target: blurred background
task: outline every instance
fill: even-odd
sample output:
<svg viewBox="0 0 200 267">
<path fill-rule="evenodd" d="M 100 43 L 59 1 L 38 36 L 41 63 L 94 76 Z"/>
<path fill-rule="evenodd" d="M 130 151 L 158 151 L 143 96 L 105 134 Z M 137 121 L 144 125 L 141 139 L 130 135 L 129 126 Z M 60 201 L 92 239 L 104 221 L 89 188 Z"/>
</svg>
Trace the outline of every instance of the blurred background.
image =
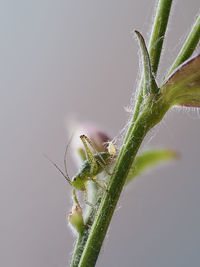
<svg viewBox="0 0 200 267">
<path fill-rule="evenodd" d="M 68 139 L 66 128 L 67 121 L 75 119 L 81 122 L 93 122 L 112 137 L 120 136 L 120 131 L 126 124 L 129 116 L 124 110 L 124 106 L 129 105 L 131 96 L 134 95 L 139 77 L 138 45 L 133 34 L 134 29 L 139 30 L 148 41 L 156 0 L 99 1 L 39 0 L 34 1 L 14 0 L 0 1 L 0 70 L 1 74 L 0 85 L 0 116 L 1 120 L 0 143 L 1 166 L 0 171 L 0 209 L 1 213 L 0 226 L 0 266 L 9 267 L 59 267 L 69 266 L 75 238 L 67 224 L 66 216 L 72 205 L 70 187 L 51 164 L 44 158 L 43 152 L 62 166 L 65 147 Z M 174 267 L 199 266 L 200 232 L 200 214 L 199 210 L 200 194 L 199 164 L 200 152 L 200 117 L 198 110 L 175 109 L 168 112 L 164 119 L 147 137 L 145 141 L 146 147 L 161 147 L 172 148 L 180 153 L 179 159 L 137 179 L 124 190 L 96 266 Z M 169 67 L 178 52 L 200 9 L 199 0 L 178 0 L 174 2 L 160 67 L 159 80 Z M 77 169 L 72 159 L 72 150 L 68 155 L 69 174 L 73 175 Z"/>
</svg>

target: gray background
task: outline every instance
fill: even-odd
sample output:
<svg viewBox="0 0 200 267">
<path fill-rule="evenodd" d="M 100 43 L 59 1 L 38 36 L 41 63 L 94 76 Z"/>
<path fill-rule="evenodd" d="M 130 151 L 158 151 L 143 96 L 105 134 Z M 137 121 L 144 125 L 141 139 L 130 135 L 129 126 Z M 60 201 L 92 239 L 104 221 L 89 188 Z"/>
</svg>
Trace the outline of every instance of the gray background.
<svg viewBox="0 0 200 267">
<path fill-rule="evenodd" d="M 156 1 L 151 0 L 103 1 L 76 1 L 60 0 L 20 1 L 8 0 L 0 2 L 0 69 L 1 75 L 0 116 L 1 120 L 0 143 L 1 166 L 0 171 L 0 209 L 1 213 L 0 228 L 0 266 L 9 267 L 61 267 L 68 266 L 75 238 L 66 222 L 66 216 L 71 206 L 71 189 L 43 156 L 44 152 L 57 162 L 62 164 L 65 145 L 67 140 L 66 119 L 76 117 L 81 121 L 91 121 L 97 123 L 112 136 L 117 136 L 126 123 L 128 116 L 123 107 L 129 104 L 131 96 L 135 90 L 138 77 L 138 47 L 132 32 L 135 28 L 143 33 L 146 40 L 148 40 L 154 7 Z M 199 141 L 200 127 L 200 118 L 197 110 L 175 109 L 168 113 L 162 123 L 147 136 L 145 143 L 149 146 L 174 148 L 181 156 L 178 160 L 136 180 L 123 193 L 96 266 L 174 267 L 182 266 L 199 266 L 200 236 L 200 214 L 199 209 L 200 193 L 199 165 L 200 147 Z M 175 2 L 170 22 L 163 56 L 161 62 L 161 74 L 167 70 L 177 53 L 199 10 L 199 0 L 180 0 Z M 71 158 L 68 166 L 70 174 L 75 173 L 76 169 Z"/>
</svg>

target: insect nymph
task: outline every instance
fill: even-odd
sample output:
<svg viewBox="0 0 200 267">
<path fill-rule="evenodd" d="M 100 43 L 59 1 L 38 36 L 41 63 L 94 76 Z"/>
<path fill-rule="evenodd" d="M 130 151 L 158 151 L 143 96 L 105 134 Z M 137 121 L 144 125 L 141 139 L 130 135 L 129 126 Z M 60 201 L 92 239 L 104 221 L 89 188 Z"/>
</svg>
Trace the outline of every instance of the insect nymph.
<svg viewBox="0 0 200 267">
<path fill-rule="evenodd" d="M 68 145 L 67 145 L 64 157 L 65 174 L 54 162 L 51 161 L 52 163 L 59 171 L 69 183 L 71 185 L 76 189 L 80 191 L 84 191 L 85 193 L 85 200 L 86 204 L 91 205 L 87 200 L 87 187 L 88 181 L 92 181 L 96 184 L 107 193 L 108 193 L 108 189 L 103 186 L 99 183 L 105 183 L 105 181 L 101 181 L 96 179 L 97 175 L 104 171 L 108 174 L 111 175 L 111 174 L 107 169 L 107 168 L 113 161 L 113 159 L 116 155 L 116 151 L 115 147 L 112 142 L 109 142 L 108 148 L 108 152 L 98 152 L 91 140 L 86 136 L 85 135 L 81 135 L 80 137 L 84 147 L 86 155 L 86 159 L 83 163 L 79 171 L 72 179 L 73 180 L 70 179 L 67 171 L 66 158 L 67 151 L 68 147 Z M 94 150 L 95 154 L 93 154 L 90 148 L 90 147 Z"/>
</svg>

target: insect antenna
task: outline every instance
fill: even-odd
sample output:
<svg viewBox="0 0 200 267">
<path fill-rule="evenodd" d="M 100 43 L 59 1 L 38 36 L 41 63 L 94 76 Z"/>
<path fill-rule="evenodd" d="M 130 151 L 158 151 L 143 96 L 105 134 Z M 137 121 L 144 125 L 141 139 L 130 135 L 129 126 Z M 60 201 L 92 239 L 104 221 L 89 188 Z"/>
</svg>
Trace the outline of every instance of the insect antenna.
<svg viewBox="0 0 200 267">
<path fill-rule="evenodd" d="M 64 155 L 64 164 L 66 176 L 69 178 L 68 172 L 67 169 L 67 152 L 70 144 L 73 137 L 73 135 L 72 135 L 69 140 L 66 146 L 66 147 Z"/>
<path fill-rule="evenodd" d="M 64 177 L 71 185 L 71 181 L 69 177 L 67 171 L 65 175 L 64 172 L 59 168 L 57 164 L 52 161 L 48 156 L 44 154 L 44 155 L 57 169 Z"/>
</svg>

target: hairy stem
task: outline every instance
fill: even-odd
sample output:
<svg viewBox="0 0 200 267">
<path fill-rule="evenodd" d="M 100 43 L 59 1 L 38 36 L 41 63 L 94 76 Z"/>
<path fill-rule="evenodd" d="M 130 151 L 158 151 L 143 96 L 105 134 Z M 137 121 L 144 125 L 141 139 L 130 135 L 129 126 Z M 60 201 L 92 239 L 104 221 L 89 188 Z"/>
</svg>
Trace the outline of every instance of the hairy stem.
<svg viewBox="0 0 200 267">
<path fill-rule="evenodd" d="M 83 251 L 89 235 L 92 224 L 94 221 L 96 214 L 96 209 L 89 207 L 88 206 L 89 210 L 84 219 L 85 223 L 84 230 L 80 233 L 78 237 L 75 245 L 73 257 L 72 258 L 70 267 L 78 267 L 82 253 Z M 101 194 L 100 194 L 96 185 L 97 184 L 91 183 L 87 186 L 89 186 L 91 192 L 91 196 L 89 196 L 89 202 L 93 204 L 98 208 L 101 201 Z"/>
<path fill-rule="evenodd" d="M 138 124 L 140 125 L 135 126 L 137 137 L 128 142 L 123 152 L 120 153 L 118 160 L 116 164 L 115 174 L 111 177 L 111 181 L 109 189 L 109 194 L 105 194 L 105 195 L 99 208 L 98 213 L 93 224 L 89 237 L 84 250 L 78 267 L 89 267 L 87 266 L 94 267 L 100 250 L 110 222 L 118 200 L 126 179 L 126 176 L 135 156 L 144 137 L 146 133 L 144 125 Z"/>
<path fill-rule="evenodd" d="M 139 115 L 141 106 L 143 101 L 143 85 L 141 81 L 141 84 L 132 121 L 126 136 L 121 150 L 116 163 L 114 175 L 111 178 L 109 188 L 109 194 L 105 194 L 98 211 L 98 213 L 92 226 L 90 233 L 87 230 L 85 238 L 81 236 L 77 242 L 72 264 L 76 258 L 76 265 L 70 265 L 74 267 L 78 266 L 81 267 L 94 267 L 98 256 L 115 208 L 126 180 L 127 175 L 139 148 L 146 134 L 151 126 L 151 119 L 147 119 L 146 115 L 153 115 L 148 112 L 142 116 Z M 165 33 L 167 25 L 172 2 L 172 0 L 159 0 L 149 45 L 150 58 L 152 63 L 152 69 L 155 75 L 156 74 L 158 66 L 163 43 Z M 81 252 L 82 253 L 81 260 L 80 258 Z M 85 245 L 85 239 L 87 240 Z M 80 260 L 78 265 L 79 258 Z"/>
<path fill-rule="evenodd" d="M 150 59 L 151 63 L 152 71 L 156 77 L 156 75 L 160 59 L 163 43 L 167 27 L 170 12 L 172 4 L 172 0 L 159 0 L 156 11 L 154 22 L 152 29 L 149 43 L 148 47 Z M 139 90 L 135 105 L 134 112 L 131 122 L 131 124 L 134 124 L 139 114 L 141 105 L 142 105 L 143 101 L 143 76 L 140 83 Z M 131 129 L 131 127 L 130 127 L 125 138 L 125 142 L 128 140 Z"/>
<path fill-rule="evenodd" d="M 74 252 L 71 262 L 71 265 L 69 266 L 73 267 L 77 267 L 79 263 L 81 255 L 83 251 L 84 246 L 86 242 L 84 242 L 85 238 L 84 237 L 84 233 L 80 233 L 78 237 L 75 245 Z"/>
<path fill-rule="evenodd" d="M 190 32 L 187 38 L 178 55 L 171 67 L 169 73 L 168 71 L 167 77 L 180 65 L 190 57 L 194 51 L 200 39 L 200 15 L 199 15 Z"/>
<path fill-rule="evenodd" d="M 94 208 L 93 210 L 91 210 L 88 218 L 87 223 L 83 231 L 79 235 L 75 245 L 73 257 L 72 258 L 70 267 L 78 267 L 79 265 L 80 259 L 84 249 L 86 243 L 90 232 L 90 228 L 94 220 L 96 211 Z"/>
<path fill-rule="evenodd" d="M 96 216 L 83 252 L 80 262 L 78 266 L 81 267 L 94 267 L 97 259 L 110 222 L 115 209 L 119 198 L 127 177 L 129 170 L 133 163 L 134 159 L 141 144 L 147 132 L 157 123 L 161 120 L 168 108 L 169 107 L 164 108 L 164 106 L 159 104 L 162 108 L 162 112 L 158 107 L 154 108 L 151 101 L 146 106 L 142 113 L 132 128 L 130 136 L 129 141 L 123 145 L 123 150 L 122 148 L 118 157 L 114 171 L 114 173 L 111 178 L 109 187 L 108 189 L 109 193 L 104 195 Z"/>
<path fill-rule="evenodd" d="M 170 12 L 172 3 L 172 0 L 160 0 L 158 4 L 158 5 L 154 22 L 150 39 L 149 44 L 149 53 L 151 61 L 152 67 L 152 72 L 156 75 L 159 63 L 164 39 L 167 26 Z"/>
</svg>

